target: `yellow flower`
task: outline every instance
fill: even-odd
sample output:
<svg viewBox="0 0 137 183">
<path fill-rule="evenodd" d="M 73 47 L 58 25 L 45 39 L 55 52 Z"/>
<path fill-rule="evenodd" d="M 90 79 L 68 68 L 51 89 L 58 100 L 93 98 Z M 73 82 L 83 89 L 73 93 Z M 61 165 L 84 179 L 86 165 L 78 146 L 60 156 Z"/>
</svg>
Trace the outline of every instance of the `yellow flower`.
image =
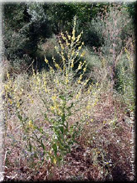
<svg viewBox="0 0 137 183">
<path fill-rule="evenodd" d="M 64 65 L 63 68 L 64 72 L 66 68 Z"/>
<path fill-rule="evenodd" d="M 50 106 L 50 109 L 53 111 L 55 108 L 52 106 Z"/>
<path fill-rule="evenodd" d="M 59 80 L 57 79 L 56 78 L 56 83 L 59 84 Z"/>
<path fill-rule="evenodd" d="M 79 46 L 78 49 L 79 50 L 83 47 L 81 46 Z"/>
<path fill-rule="evenodd" d="M 97 81 L 96 86 L 98 86 L 99 85 Z"/>
<path fill-rule="evenodd" d="M 52 67 L 50 66 L 49 65 L 50 71 L 50 72 L 54 73 L 54 71 Z"/>
<path fill-rule="evenodd" d="M 59 42 L 61 45 L 61 40 L 59 38 Z"/>
<path fill-rule="evenodd" d="M 78 69 L 79 71 L 82 67 L 82 63 L 81 61 L 78 67 Z"/>
<path fill-rule="evenodd" d="M 83 83 L 84 86 L 88 83 L 89 79 L 88 79 L 84 82 L 86 83 Z"/>
<path fill-rule="evenodd" d="M 55 66 L 57 69 L 60 69 L 59 65 L 56 63 Z"/>
<path fill-rule="evenodd" d="M 78 83 L 80 83 L 83 76 L 82 73 L 79 78 Z"/>
<path fill-rule="evenodd" d="M 87 108 L 88 110 L 92 108 L 91 107 L 89 104 L 86 106 L 86 110 Z"/>
<path fill-rule="evenodd" d="M 71 36 L 69 35 L 68 34 L 68 39 L 71 40 Z"/>
<path fill-rule="evenodd" d="M 46 83 L 48 82 L 44 81 L 44 85 L 48 84 Z"/>
<path fill-rule="evenodd" d="M 65 58 L 62 53 L 62 57 L 63 63 L 65 60 Z"/>
<path fill-rule="evenodd" d="M 7 77 L 9 80 L 9 76 L 10 76 L 8 72 L 7 73 Z"/>
<path fill-rule="evenodd" d="M 62 116 L 62 111 L 58 109 L 57 112 L 58 115 L 61 116 Z"/>
<path fill-rule="evenodd" d="M 81 35 L 82 34 L 78 35 L 76 42 L 78 42 L 81 36 Z"/>
<path fill-rule="evenodd" d="M 86 72 L 86 67 L 82 70 L 85 72 Z"/>
<path fill-rule="evenodd" d="M 98 100 L 97 98 L 93 104 L 93 107 L 97 105 Z"/>
<path fill-rule="evenodd" d="M 77 100 L 79 98 L 81 94 L 81 90 L 77 93 L 76 98 Z"/>
<path fill-rule="evenodd" d="M 31 119 L 28 123 L 28 127 L 33 129 L 34 127 L 32 120 Z"/>
<path fill-rule="evenodd" d="M 79 98 L 79 94 L 77 94 L 76 97 L 77 100 Z"/>
<path fill-rule="evenodd" d="M 18 101 L 17 103 L 17 108 L 19 108 L 20 107 L 20 103 Z"/>
<path fill-rule="evenodd" d="M 48 64 L 49 61 L 45 58 L 45 62 Z"/>
<path fill-rule="evenodd" d="M 82 81 L 78 80 L 78 84 L 82 83 L 80 82 Z"/>
<path fill-rule="evenodd" d="M 72 41 L 76 40 L 75 39 L 75 29 L 73 29 L 72 33 L 73 37 L 72 35 Z"/>
<path fill-rule="evenodd" d="M 62 32 L 61 31 L 61 35 L 64 41 L 65 39 L 66 41 L 66 38 Z"/>
<path fill-rule="evenodd" d="M 93 119 L 91 119 L 91 122 L 93 122 Z"/>
<path fill-rule="evenodd" d="M 71 64 L 71 68 L 75 67 L 74 66 L 74 59 L 72 59 Z"/>
<path fill-rule="evenodd" d="M 69 82 L 68 78 L 66 78 L 66 84 L 70 83 Z"/>
<path fill-rule="evenodd" d="M 70 44 L 67 39 L 66 41 L 66 45 L 69 46 Z"/>
<path fill-rule="evenodd" d="M 57 162 L 56 158 L 54 158 L 53 161 L 54 164 L 58 163 Z"/>
<path fill-rule="evenodd" d="M 57 96 L 55 94 L 53 97 L 52 95 L 52 99 L 54 102 L 57 98 Z"/>
<path fill-rule="evenodd" d="M 64 47 L 62 43 L 60 43 L 61 49 L 64 50 Z"/>
<path fill-rule="evenodd" d="M 54 108 L 56 110 L 58 110 L 58 106 L 56 102 L 54 105 L 55 105 Z"/>
<path fill-rule="evenodd" d="M 12 103 L 12 100 L 9 100 L 9 102 L 12 106 L 13 101 Z"/>
<path fill-rule="evenodd" d="M 80 55 L 79 54 L 79 51 L 77 51 L 76 56 Z"/>
<path fill-rule="evenodd" d="M 52 154 L 52 148 L 49 153 Z"/>
<path fill-rule="evenodd" d="M 82 58 L 85 54 L 84 50 L 81 55 Z"/>
<path fill-rule="evenodd" d="M 87 93 L 89 94 L 91 92 L 89 88 Z"/>
<path fill-rule="evenodd" d="M 71 65 L 71 68 L 75 67 L 74 66 L 73 62 Z"/>
</svg>

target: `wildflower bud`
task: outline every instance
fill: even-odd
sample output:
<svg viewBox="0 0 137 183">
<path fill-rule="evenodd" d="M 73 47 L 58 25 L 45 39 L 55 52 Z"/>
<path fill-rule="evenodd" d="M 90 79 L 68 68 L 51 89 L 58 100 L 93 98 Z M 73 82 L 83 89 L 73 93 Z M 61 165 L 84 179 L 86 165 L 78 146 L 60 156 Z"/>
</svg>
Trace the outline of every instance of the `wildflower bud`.
<svg viewBox="0 0 137 183">
<path fill-rule="evenodd" d="M 85 72 L 86 72 L 86 67 L 82 70 Z"/>
<path fill-rule="evenodd" d="M 81 55 L 82 58 L 85 54 L 84 50 Z"/>
<path fill-rule="evenodd" d="M 64 50 L 64 47 L 61 43 L 61 49 Z"/>
<path fill-rule="evenodd" d="M 45 57 L 45 61 L 48 65 L 48 61 Z"/>
<path fill-rule="evenodd" d="M 79 45 L 78 50 L 81 50 L 82 46 L 80 46 Z"/>
<path fill-rule="evenodd" d="M 71 36 L 69 35 L 68 34 L 68 39 L 71 40 Z"/>
<path fill-rule="evenodd" d="M 31 119 L 28 123 L 28 127 L 33 129 L 34 127 L 32 120 Z"/>
<path fill-rule="evenodd" d="M 73 62 L 71 65 L 71 68 L 75 67 L 74 66 Z"/>
</svg>

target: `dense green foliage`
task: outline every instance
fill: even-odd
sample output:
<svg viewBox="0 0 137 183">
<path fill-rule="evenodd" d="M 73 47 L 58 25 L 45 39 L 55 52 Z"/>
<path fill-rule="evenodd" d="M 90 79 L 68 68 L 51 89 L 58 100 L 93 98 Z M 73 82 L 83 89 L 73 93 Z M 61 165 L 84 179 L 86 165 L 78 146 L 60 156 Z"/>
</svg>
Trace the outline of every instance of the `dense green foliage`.
<svg viewBox="0 0 137 183">
<path fill-rule="evenodd" d="M 6 5 L 4 6 L 5 14 L 5 24 L 4 28 L 5 34 L 5 45 L 6 51 L 5 53 L 8 59 L 13 60 L 17 57 L 21 58 L 25 55 L 27 55 L 32 58 L 36 57 L 35 56 L 35 52 L 38 50 L 38 45 L 41 39 L 44 38 L 44 39 L 50 36 L 51 34 L 49 23 L 49 21 L 45 13 L 45 11 L 44 7 L 40 4 L 37 4 L 33 3 L 35 4 L 25 5 L 27 4 Z M 11 17 L 15 17 L 12 20 Z"/>
<path fill-rule="evenodd" d="M 73 18 L 76 14 L 78 20 L 77 25 L 77 32 L 80 33 L 83 29 L 85 32 L 83 38 L 86 45 L 98 47 L 102 46 L 104 44 L 104 40 L 102 40 L 103 35 L 101 31 L 104 27 L 97 26 L 93 22 L 97 16 L 104 15 L 110 11 L 109 7 L 112 6 L 113 8 L 113 4 L 105 3 L 104 4 L 100 3 L 92 4 L 93 3 L 86 4 L 88 3 L 65 3 L 61 4 L 55 3 L 51 4 L 41 3 L 19 3 L 17 4 L 4 4 L 4 35 L 5 54 L 8 60 L 13 61 L 17 60 L 22 62 L 24 60 L 27 62 L 31 62 L 32 60 L 40 57 L 39 54 L 40 50 L 39 45 L 40 45 L 47 40 L 47 38 L 51 37 L 54 35 L 59 36 L 61 31 L 66 31 L 71 32 L 72 28 Z M 126 11 L 126 18 L 128 13 L 134 17 L 134 4 L 125 4 L 120 8 Z M 126 40 L 128 36 L 132 36 L 127 29 L 126 32 Z M 99 26 L 99 21 L 97 23 Z M 125 39 L 125 34 L 123 36 Z"/>
</svg>

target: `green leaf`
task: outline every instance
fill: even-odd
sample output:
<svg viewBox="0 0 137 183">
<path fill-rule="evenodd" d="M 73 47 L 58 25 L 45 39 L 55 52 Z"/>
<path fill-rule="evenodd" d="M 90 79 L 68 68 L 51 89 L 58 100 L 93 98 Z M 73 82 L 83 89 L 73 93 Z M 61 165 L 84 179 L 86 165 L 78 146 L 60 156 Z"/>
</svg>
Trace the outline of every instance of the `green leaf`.
<svg viewBox="0 0 137 183">
<path fill-rule="evenodd" d="M 57 145 L 55 144 L 53 144 L 52 147 L 54 151 L 54 154 L 57 154 Z"/>
<path fill-rule="evenodd" d="M 71 94 L 67 97 L 71 99 L 72 97 L 73 99 L 73 94 L 72 96 Z"/>
<path fill-rule="evenodd" d="M 18 119 L 19 117 L 20 121 L 22 121 L 22 117 L 19 113 L 18 115 Z"/>
<path fill-rule="evenodd" d="M 42 127 L 38 128 L 37 125 L 35 128 L 40 132 L 43 134 L 44 131 L 43 131 Z"/>
<path fill-rule="evenodd" d="M 66 117 L 64 113 L 61 117 L 62 122 L 63 122 L 64 124 L 65 120 Z"/>
<path fill-rule="evenodd" d="M 46 113 L 45 112 L 44 116 L 47 121 L 49 121 L 49 120 Z"/>
<path fill-rule="evenodd" d="M 29 151 L 32 152 L 32 146 L 29 140 Z"/>
<path fill-rule="evenodd" d="M 41 139 L 41 146 L 43 149 L 44 150 L 45 150 L 45 146 L 42 141 Z"/>
<path fill-rule="evenodd" d="M 28 117 L 27 117 L 23 120 L 26 121 L 28 120 Z"/>
<path fill-rule="evenodd" d="M 62 95 L 60 95 L 59 98 L 65 101 L 66 100 L 64 96 Z"/>
<path fill-rule="evenodd" d="M 59 128 L 63 135 L 64 132 L 64 128 L 63 125 L 59 125 Z"/>
</svg>

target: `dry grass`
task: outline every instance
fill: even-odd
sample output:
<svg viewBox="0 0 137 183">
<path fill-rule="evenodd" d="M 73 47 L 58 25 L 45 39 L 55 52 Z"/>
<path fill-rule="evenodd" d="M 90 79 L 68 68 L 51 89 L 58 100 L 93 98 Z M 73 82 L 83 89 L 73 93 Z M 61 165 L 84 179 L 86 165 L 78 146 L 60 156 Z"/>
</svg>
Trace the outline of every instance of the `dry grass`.
<svg viewBox="0 0 137 183">
<path fill-rule="evenodd" d="M 107 77 L 107 69 L 103 68 L 97 69 L 96 78 L 99 82 L 88 84 L 88 80 L 83 80 L 83 75 L 87 67 L 86 62 L 79 62 L 78 66 L 81 70 L 80 77 L 74 77 L 76 73 L 73 69 L 75 62 L 76 54 L 83 55 L 80 51 L 82 46 L 79 41 L 82 33 L 76 37 L 75 34 L 75 29 L 73 29 L 72 36 L 62 34 L 62 38 L 64 42 L 60 41 L 60 47 L 56 48 L 62 59 L 62 65 L 58 65 L 53 57 L 52 59 L 56 67 L 56 71 L 49 65 L 49 61 L 45 59 L 51 71 L 47 72 L 33 72 L 32 77 L 22 73 L 14 78 L 7 73 L 5 84 L 5 136 L 5 180 L 91 180 L 95 181 L 116 180 L 130 180 L 131 173 L 132 169 L 131 158 L 132 123 L 132 119 L 125 113 L 127 105 L 121 101 L 121 96 L 112 91 L 111 84 Z M 68 58 L 64 58 L 66 53 L 68 53 Z M 63 43 L 66 42 L 66 47 Z"/>
<path fill-rule="evenodd" d="M 41 165 L 40 159 L 34 158 L 33 157 L 31 161 L 31 154 L 26 151 L 25 153 L 26 144 L 25 140 L 23 141 L 23 133 L 20 122 L 18 118 L 15 114 L 14 107 L 13 109 L 12 105 L 8 107 L 10 114 L 7 120 L 7 129 L 5 139 L 5 180 L 52 180 L 65 180 L 69 179 L 74 180 L 96 180 L 94 181 L 103 180 L 129 180 L 130 178 L 131 164 L 130 159 L 131 161 L 131 147 L 130 143 L 132 131 L 131 130 L 131 124 L 126 122 L 125 110 L 124 106 L 119 105 L 120 102 L 115 99 L 110 92 L 106 92 L 100 91 L 98 95 L 99 100 L 95 106 L 91 109 L 90 113 L 90 117 L 91 121 L 89 120 L 85 123 L 79 137 L 77 139 L 77 144 L 73 146 L 71 152 L 66 155 L 62 165 L 55 165 L 51 167 L 45 161 Z M 22 107 L 26 115 L 31 119 L 33 118 L 37 125 L 45 127 L 50 130 L 49 125 L 45 120 L 41 112 L 41 111 L 45 111 L 45 107 L 42 102 L 39 96 L 33 91 L 26 87 L 26 91 L 25 89 L 22 96 Z M 82 113 L 78 112 L 73 116 L 69 119 L 69 123 L 73 124 L 82 118 Z M 18 83 L 21 85 L 24 76 L 20 76 L 20 82 L 17 78 Z M 25 80 L 25 85 L 27 82 L 31 83 L 31 77 L 29 80 Z M 48 141 L 44 141 L 45 145 L 49 142 Z M 81 98 L 85 98 L 84 94 Z M 28 98 L 29 95 L 32 98 Z M 31 100 L 33 101 L 31 104 Z M 128 120 L 130 121 L 130 117 Z"/>
</svg>

